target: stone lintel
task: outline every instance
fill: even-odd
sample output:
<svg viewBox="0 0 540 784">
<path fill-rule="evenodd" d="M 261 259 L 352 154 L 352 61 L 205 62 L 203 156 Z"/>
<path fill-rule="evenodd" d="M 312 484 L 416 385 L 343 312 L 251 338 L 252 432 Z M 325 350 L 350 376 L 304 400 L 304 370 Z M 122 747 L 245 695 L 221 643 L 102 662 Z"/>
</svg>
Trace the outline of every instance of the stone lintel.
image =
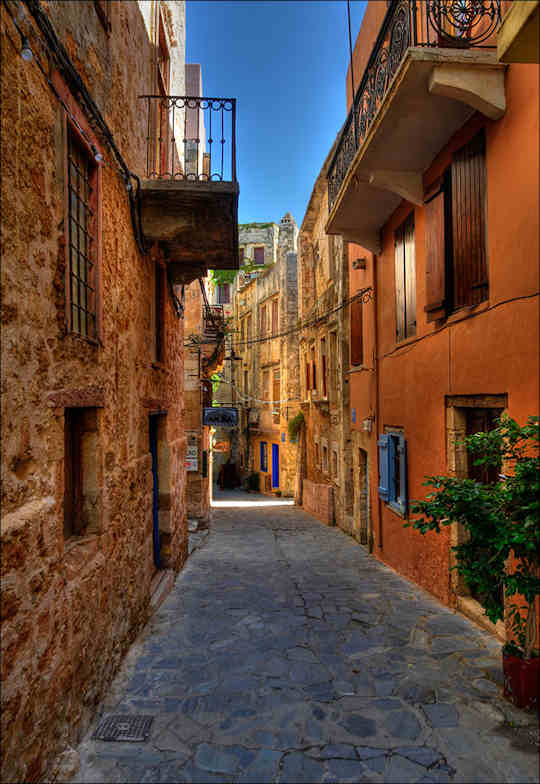
<svg viewBox="0 0 540 784">
<path fill-rule="evenodd" d="M 101 408 L 105 406 L 105 392 L 103 387 L 90 386 L 85 388 L 71 389 L 63 390 L 49 394 L 47 399 L 49 407 L 60 408 Z"/>
<path fill-rule="evenodd" d="M 432 70 L 429 77 L 428 88 L 430 94 L 442 96 L 460 101 L 474 108 L 492 120 L 500 119 L 506 111 L 506 101 L 504 83 L 505 66 L 500 64 L 487 65 L 479 64 L 444 63 L 435 65 Z"/>
<path fill-rule="evenodd" d="M 169 402 L 163 399 L 151 398 L 143 398 L 142 402 L 142 406 L 157 412 L 167 413 L 169 406 Z"/>
</svg>

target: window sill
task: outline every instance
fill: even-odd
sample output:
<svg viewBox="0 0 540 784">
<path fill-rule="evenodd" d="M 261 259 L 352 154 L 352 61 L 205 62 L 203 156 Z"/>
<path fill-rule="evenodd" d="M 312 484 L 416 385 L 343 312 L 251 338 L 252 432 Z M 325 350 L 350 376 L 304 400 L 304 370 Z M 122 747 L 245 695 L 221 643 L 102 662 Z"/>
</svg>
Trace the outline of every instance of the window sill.
<svg viewBox="0 0 540 784">
<path fill-rule="evenodd" d="M 391 511 L 402 519 L 407 519 L 407 513 L 402 511 L 400 507 L 396 504 L 393 502 L 386 502 L 386 505 Z"/>
<path fill-rule="evenodd" d="M 363 364 L 362 365 L 356 366 L 351 367 L 349 370 L 345 371 L 345 375 L 347 375 L 362 372 L 372 371 L 374 369 L 372 368 L 367 366 Z"/>
<path fill-rule="evenodd" d="M 478 313 L 481 313 L 489 309 L 490 305 L 488 299 L 476 305 L 464 306 L 455 311 L 447 317 L 446 324 L 450 324 L 458 322 Z"/>
<path fill-rule="evenodd" d="M 99 348 L 103 347 L 103 343 L 100 339 L 87 337 L 76 332 L 68 331 L 66 336 L 90 345 Z"/>
<path fill-rule="evenodd" d="M 76 547 L 87 544 L 93 542 L 99 538 L 100 534 L 98 532 L 94 532 L 90 534 L 72 535 L 64 540 L 64 554 L 68 553 Z"/>
<path fill-rule="evenodd" d="M 413 335 L 398 341 L 397 339 L 396 342 L 396 349 L 398 349 L 402 347 L 407 346 L 414 342 L 419 341 L 418 340 L 420 336 L 416 335 Z"/>
</svg>

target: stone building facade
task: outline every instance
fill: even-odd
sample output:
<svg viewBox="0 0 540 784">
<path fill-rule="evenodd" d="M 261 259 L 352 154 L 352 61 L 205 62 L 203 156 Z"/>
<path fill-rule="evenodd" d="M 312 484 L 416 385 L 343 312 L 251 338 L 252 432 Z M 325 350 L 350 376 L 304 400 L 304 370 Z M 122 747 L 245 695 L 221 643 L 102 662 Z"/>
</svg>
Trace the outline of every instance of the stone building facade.
<svg viewBox="0 0 540 784">
<path fill-rule="evenodd" d="M 357 534 L 353 504 L 354 495 L 349 405 L 349 345 L 348 341 L 349 309 L 347 302 L 349 287 L 348 267 L 344 262 L 348 249 L 339 236 L 328 236 L 325 232 L 328 210 L 327 168 L 335 149 L 334 144 L 315 183 L 300 230 L 299 243 L 299 317 L 302 326 L 299 342 L 301 409 L 304 416 L 304 430 L 301 440 L 302 453 L 298 461 L 298 470 L 301 481 L 297 500 L 311 513 L 329 525 L 337 524 L 346 532 Z"/>
<path fill-rule="evenodd" d="M 211 457 L 211 435 L 209 427 L 203 425 L 203 408 L 212 405 L 213 398 L 212 375 L 223 367 L 225 345 L 224 318 L 223 307 L 210 303 L 213 298 L 210 281 L 206 277 L 203 281 L 196 280 L 186 288 L 185 313 L 185 350 L 184 373 L 185 398 L 186 456 L 186 505 L 188 520 L 198 522 L 199 527 L 206 525 L 210 517 L 210 491 L 214 466 Z"/>
<path fill-rule="evenodd" d="M 240 358 L 234 365 L 234 398 L 239 408 L 238 459 L 241 477 L 258 474 L 260 492 L 294 495 L 297 443 L 291 443 L 287 428 L 289 420 L 299 411 L 298 342 L 297 322 L 298 318 L 297 225 L 288 212 L 279 223 L 239 225 L 239 242 L 242 264 L 234 286 L 234 316 L 231 346 Z"/>
<path fill-rule="evenodd" d="M 200 184 L 157 183 L 149 178 L 150 157 L 160 157 L 161 176 L 173 157 L 176 174 L 183 171 L 183 146 L 167 151 L 154 149 L 146 140 L 170 132 L 170 116 L 148 111 L 141 94 L 185 94 L 185 3 L 168 0 L 141 2 L 49 2 L 9 0 L 2 7 L 2 345 L 2 781 L 40 781 L 55 754 L 80 736 L 130 643 L 148 617 L 157 590 L 184 562 L 188 551 L 185 498 L 184 333 L 180 285 L 204 273 L 205 242 L 196 237 L 202 258 L 170 275 L 171 252 L 164 253 L 158 221 L 150 228 L 152 213 L 144 199 L 160 191 L 188 194 Z M 231 222 L 239 188 L 221 183 L 217 213 Z M 161 218 L 176 226 L 186 203 L 170 198 L 159 206 Z M 222 263 L 235 266 L 233 225 Z M 203 183 L 199 191 L 210 204 L 213 184 Z M 183 124 L 183 109 L 178 106 L 174 123 Z M 229 198 L 234 209 L 220 207 Z"/>
<path fill-rule="evenodd" d="M 355 506 L 359 511 L 365 538 L 379 558 L 441 599 L 504 637 L 504 626 L 493 629 L 478 599 L 453 570 L 452 544 L 464 541 L 464 530 L 456 523 L 438 535 L 425 536 L 403 525 L 411 520 L 411 500 L 426 497 L 426 475 L 476 476 L 462 444 L 465 435 L 490 428 L 503 411 L 522 424 L 538 411 L 539 385 L 538 282 L 538 119 L 539 77 L 537 64 L 530 63 L 531 46 L 525 46 L 526 59 L 512 61 L 513 42 L 505 38 L 505 64 L 497 59 L 497 42 L 502 28 L 519 38 L 521 27 L 504 24 L 521 3 L 500 2 L 503 27 L 498 16 L 479 15 L 473 25 L 461 27 L 458 19 L 432 36 L 437 19 L 426 20 L 427 7 L 416 18 L 413 13 L 418 4 L 368 2 L 352 61 L 361 86 L 355 98 L 357 111 L 349 115 L 327 174 L 331 201 L 326 230 L 349 241 L 348 267 L 352 294 L 371 286 L 371 297 L 350 323 L 350 398 L 355 480 Z M 371 95 L 371 64 L 386 61 L 392 66 L 377 95 Z M 344 138 L 353 139 L 355 115 L 357 154 L 345 152 Z M 385 61 L 398 30 L 402 48 Z M 346 77 L 349 108 L 352 104 L 349 72 Z M 375 111 L 363 113 L 366 104 Z"/>
</svg>

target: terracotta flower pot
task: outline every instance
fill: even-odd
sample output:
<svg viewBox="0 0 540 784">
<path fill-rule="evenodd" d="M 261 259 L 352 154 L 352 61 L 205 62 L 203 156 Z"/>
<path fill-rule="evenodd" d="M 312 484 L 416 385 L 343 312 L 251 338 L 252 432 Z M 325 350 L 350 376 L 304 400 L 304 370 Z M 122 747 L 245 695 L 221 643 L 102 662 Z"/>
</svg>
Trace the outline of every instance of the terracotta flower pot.
<svg viewBox="0 0 540 784">
<path fill-rule="evenodd" d="M 537 709 L 540 687 L 540 657 L 526 660 L 510 655 L 503 654 L 504 692 L 504 696 L 512 702 L 519 708 L 527 710 Z"/>
</svg>

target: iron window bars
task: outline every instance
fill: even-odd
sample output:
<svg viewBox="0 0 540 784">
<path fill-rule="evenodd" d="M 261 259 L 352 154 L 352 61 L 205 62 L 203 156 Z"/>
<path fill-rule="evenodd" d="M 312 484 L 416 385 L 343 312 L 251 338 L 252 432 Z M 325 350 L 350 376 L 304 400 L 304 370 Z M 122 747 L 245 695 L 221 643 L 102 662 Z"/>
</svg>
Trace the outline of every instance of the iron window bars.
<svg viewBox="0 0 540 784">
<path fill-rule="evenodd" d="M 91 206 L 95 201 L 94 174 L 96 168 L 87 152 L 71 128 L 68 128 L 68 227 L 69 261 L 69 324 L 71 331 L 90 339 L 96 339 L 96 300 L 95 277 L 95 237 L 96 215 Z"/>
</svg>

